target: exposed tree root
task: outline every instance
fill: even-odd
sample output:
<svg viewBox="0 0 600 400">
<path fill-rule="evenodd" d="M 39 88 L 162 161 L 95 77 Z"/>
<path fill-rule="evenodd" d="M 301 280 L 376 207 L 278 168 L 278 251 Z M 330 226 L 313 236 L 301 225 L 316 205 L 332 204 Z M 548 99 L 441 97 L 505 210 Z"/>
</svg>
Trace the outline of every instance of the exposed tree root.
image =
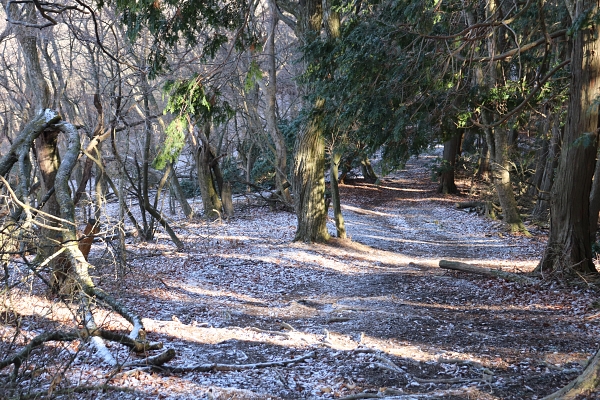
<svg viewBox="0 0 600 400">
<path fill-rule="evenodd" d="M 594 393 L 600 386 L 600 351 L 599 349 L 589 361 L 583 372 L 566 386 L 552 394 L 543 398 L 542 400 L 567 400 L 574 399 Z"/>
</svg>

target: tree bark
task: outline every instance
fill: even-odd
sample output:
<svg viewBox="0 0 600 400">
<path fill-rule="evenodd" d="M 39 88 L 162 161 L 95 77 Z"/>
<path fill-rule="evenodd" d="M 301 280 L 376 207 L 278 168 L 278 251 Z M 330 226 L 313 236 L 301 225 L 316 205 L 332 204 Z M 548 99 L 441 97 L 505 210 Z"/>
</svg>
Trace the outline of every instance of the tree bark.
<svg viewBox="0 0 600 400">
<path fill-rule="evenodd" d="M 204 215 L 208 217 L 216 213 L 220 216 L 222 209 L 222 203 L 217 192 L 212 176 L 211 164 L 213 159 L 208 139 L 210 132 L 210 122 L 205 122 L 203 128 L 205 132 L 200 134 L 200 144 L 196 152 L 196 162 L 198 181 L 202 199 L 204 211 Z"/>
<path fill-rule="evenodd" d="M 179 179 L 176 174 L 171 163 L 167 164 L 167 168 L 173 169 L 173 171 L 170 184 L 174 194 L 181 207 L 183 212 L 187 219 L 192 219 L 194 215 L 194 211 L 189 204 L 181 187 L 179 183 Z"/>
<path fill-rule="evenodd" d="M 582 398 L 582 396 L 588 396 L 596 392 L 597 388 L 600 387 L 600 351 L 599 349 L 589 361 L 586 368 L 584 370 L 577 378 L 558 391 L 550 395 L 543 398 L 542 400 L 568 400 Z"/>
<path fill-rule="evenodd" d="M 268 72 L 269 80 L 268 85 L 262 84 L 264 90 L 266 95 L 266 105 L 265 114 L 267 129 L 275 147 L 275 165 L 276 187 L 280 193 L 285 202 L 292 205 L 292 199 L 288 186 L 287 169 L 287 152 L 285 140 L 277 125 L 277 105 L 276 98 L 277 84 L 276 80 L 277 74 L 275 52 L 275 38 L 276 28 L 278 21 L 275 0 L 270 0 L 269 5 L 271 12 L 271 22 L 265 49 L 267 57 Z"/>
<path fill-rule="evenodd" d="M 537 194 L 536 203 L 532 211 L 532 216 L 535 220 L 542 221 L 547 221 L 549 216 L 549 210 L 552 186 L 554 182 L 555 172 L 558 162 L 562 140 L 562 131 L 560 126 L 559 115 L 552 116 L 551 129 L 552 134 L 548 148 L 548 153 L 544 156 L 545 164 L 543 168 L 543 176 L 540 185 L 536 190 Z"/>
<path fill-rule="evenodd" d="M 341 239 L 347 239 L 345 224 L 341 209 L 338 180 L 339 172 L 339 166 L 341 159 L 342 153 L 333 149 L 331 156 L 330 165 L 331 194 L 334 213 L 334 218 L 336 226 L 337 237 Z"/>
<path fill-rule="evenodd" d="M 590 221 L 590 242 L 595 244 L 598 225 L 599 216 L 600 210 L 600 161 L 597 155 L 595 170 L 593 178 L 592 187 L 590 195 L 590 213 L 589 217 Z"/>
<path fill-rule="evenodd" d="M 490 178 L 491 167 L 490 166 L 490 149 L 487 140 L 483 139 L 483 144 L 480 150 L 480 155 L 479 157 L 476 178 L 487 182 Z"/>
<path fill-rule="evenodd" d="M 369 159 L 367 156 L 362 156 L 360 163 L 361 163 L 361 169 L 363 176 L 365 180 L 366 181 L 370 183 L 374 183 L 378 180 L 377 175 L 376 175 Z"/>
<path fill-rule="evenodd" d="M 500 204 L 502 208 L 503 222 L 510 228 L 511 232 L 521 232 L 529 236 L 529 233 L 523 223 L 519 214 L 510 175 L 510 165 L 508 139 L 509 131 L 501 128 L 499 129 L 488 128 L 488 140 L 494 140 L 494 147 L 492 153 L 493 161 L 492 168 L 493 180 L 499 199 Z"/>
<path fill-rule="evenodd" d="M 442 170 L 440 176 L 440 183 L 438 188 L 438 192 L 444 194 L 455 194 L 459 192 L 454 180 L 455 174 L 456 161 L 460 147 L 462 136 L 462 132 L 460 132 L 444 143 L 443 158 Z"/>
<path fill-rule="evenodd" d="M 324 170 L 325 162 L 324 158 L 325 146 L 321 123 L 322 116 L 321 112 L 324 105 L 324 100 L 317 100 L 313 114 L 310 121 L 297 136 L 296 144 L 294 176 L 295 207 L 298 223 L 295 237 L 295 241 L 314 242 L 326 242 L 330 237 L 326 226 L 327 214 L 325 207 L 325 185 Z"/>
<path fill-rule="evenodd" d="M 231 218 L 234 214 L 234 209 L 232 197 L 232 190 L 230 182 L 225 182 L 222 192 L 222 197 L 223 207 L 224 213 L 226 218 Z"/>
<path fill-rule="evenodd" d="M 330 239 L 326 224 L 327 218 L 327 211 L 325 207 L 325 181 L 324 177 L 325 161 L 325 144 L 322 123 L 324 103 L 324 99 L 317 99 L 313 105 L 311 115 L 308 121 L 300 130 L 297 136 L 295 146 L 294 185 L 294 200 L 298 223 L 295 237 L 295 241 L 314 242 L 324 242 Z M 300 4 L 297 26 L 297 36 L 306 44 L 320 33 L 323 20 L 323 0 L 307 0 Z"/>
<path fill-rule="evenodd" d="M 22 50 L 26 73 L 27 93 L 30 99 L 29 118 L 33 118 L 51 105 L 51 93 L 41 66 L 37 41 L 37 29 L 20 25 L 15 27 L 16 37 Z M 35 153 L 39 170 L 41 174 L 44 192 L 48 192 L 54 187 L 56 175 L 60 164 L 60 159 L 57 145 L 59 131 L 54 125 L 51 129 L 45 129 L 35 140 Z M 38 243 L 37 259 L 44 259 L 56 252 L 62 240 L 60 231 L 44 227 L 42 229 L 43 240 Z M 26 3 L 22 7 L 20 16 L 23 22 L 36 23 L 36 11 L 33 3 Z M 55 195 L 52 195 L 44 206 L 44 211 L 55 216 L 60 215 L 60 209 Z M 49 266 L 53 269 L 61 269 L 59 265 L 53 260 Z M 16 3 L 11 3 L 10 7 L 16 12 Z M 55 221 L 48 221 L 49 226 L 57 225 Z M 11 15 L 17 15 L 14 11 Z"/>
<path fill-rule="evenodd" d="M 590 206 L 589 202 L 598 144 L 597 136 L 599 123 L 597 99 L 600 95 L 600 87 L 597 83 L 600 79 L 600 39 L 594 26 L 585 26 L 574 35 L 571 62 L 571 77 L 569 105 L 561 155 L 556 180 L 553 186 L 552 195 L 550 230 L 548 242 L 543 258 L 536 271 L 540 273 L 560 273 L 564 275 L 592 273 L 597 273 L 592 258 L 590 236 Z M 576 3 L 578 16 L 585 12 L 595 12 L 598 8 L 598 0 L 585 0 Z"/>
<path fill-rule="evenodd" d="M 552 115 L 547 115 L 545 119 L 540 124 L 538 131 L 537 148 L 535 155 L 535 172 L 528 182 L 529 183 L 529 187 L 527 191 L 527 196 L 534 198 L 538 195 L 543 180 L 547 158 L 550 152 L 551 132 L 551 123 Z M 547 114 L 551 114 L 547 111 L 546 111 Z"/>
</svg>

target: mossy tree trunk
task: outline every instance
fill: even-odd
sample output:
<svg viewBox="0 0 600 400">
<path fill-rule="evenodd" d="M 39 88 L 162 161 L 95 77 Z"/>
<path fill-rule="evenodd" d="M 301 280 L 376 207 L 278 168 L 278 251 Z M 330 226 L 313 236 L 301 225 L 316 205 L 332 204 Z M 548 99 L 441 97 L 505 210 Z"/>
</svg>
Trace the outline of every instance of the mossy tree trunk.
<svg viewBox="0 0 600 400">
<path fill-rule="evenodd" d="M 168 163 L 167 168 L 172 170 L 170 185 L 173 192 L 182 209 L 183 212 L 187 219 L 192 219 L 194 215 L 194 212 L 186 198 L 183 190 L 179 182 L 176 172 L 171 163 Z"/>
<path fill-rule="evenodd" d="M 486 137 L 489 142 L 494 141 L 494 146 L 490 148 L 493 161 L 492 166 L 492 174 L 494 186 L 496 190 L 502 210 L 503 221 L 509 228 L 513 232 L 520 232 L 529 235 L 529 234 L 519 214 L 510 175 L 510 170 L 511 166 L 510 162 L 508 140 L 509 130 L 502 128 L 487 128 Z"/>
<path fill-rule="evenodd" d="M 15 28 L 16 36 L 22 52 L 26 74 L 27 94 L 30 99 L 29 118 L 33 119 L 50 106 L 52 102 L 50 89 L 41 66 L 37 38 L 37 29 L 18 24 Z M 42 184 L 43 194 L 54 188 L 55 180 L 60 162 L 59 152 L 57 147 L 59 130 L 55 128 L 42 131 L 35 141 L 34 149 L 39 170 L 42 177 Z M 62 241 L 62 236 L 59 230 L 51 228 L 56 225 L 56 221 L 48 221 L 49 228 L 42 227 L 43 240 L 38 244 L 38 258 L 43 259 L 56 252 Z M 21 19 L 24 23 L 35 24 L 37 19 L 34 4 L 23 4 L 21 11 Z M 45 204 L 44 211 L 55 216 L 60 215 L 60 210 L 55 195 L 52 195 Z M 62 268 L 56 263 L 51 261 L 50 265 L 53 270 Z M 12 15 L 17 15 L 16 5 L 12 3 L 9 7 L 13 8 Z M 28 196 L 28 192 L 23 194 Z"/>
<path fill-rule="evenodd" d="M 205 122 L 202 128 L 204 131 L 200 133 L 200 138 L 198 147 L 196 151 L 196 163 L 198 182 L 201 194 L 205 216 L 221 216 L 222 204 L 212 173 L 212 167 L 215 156 L 212 153 L 209 140 L 211 126 L 211 122 Z"/>
<path fill-rule="evenodd" d="M 324 100 L 317 100 L 311 120 L 297 136 L 295 154 L 294 182 L 295 206 L 298 222 L 295 240 L 307 242 L 326 242 L 330 237 L 326 226 L 327 212 L 325 208 L 325 179 L 324 175 L 325 163 L 325 142 L 323 132 L 321 111 L 324 105 Z"/>
<path fill-rule="evenodd" d="M 362 173 L 365 180 L 366 181 L 370 183 L 374 183 L 376 182 L 378 178 L 372 166 L 370 159 L 366 156 L 363 155 L 360 160 L 361 168 Z"/>
<path fill-rule="evenodd" d="M 503 222 L 507 225 L 511 232 L 519 232 L 529 235 L 528 231 L 524 225 L 518 211 L 513 186 L 512 188 L 510 169 L 511 169 L 509 139 L 513 132 L 508 122 L 496 127 L 490 125 L 494 117 L 490 111 L 482 111 L 482 120 L 486 126 L 484 129 L 490 155 L 492 178 L 502 208 Z M 488 54 L 491 58 L 503 51 L 507 44 L 505 27 L 500 27 L 488 39 Z M 488 70 L 487 85 L 490 90 L 502 84 L 505 78 L 506 69 L 502 66 L 502 61 L 495 61 Z M 498 13 L 501 15 L 506 13 L 505 4 L 498 0 L 493 0 L 486 4 L 486 15 L 491 16 Z"/>
<path fill-rule="evenodd" d="M 295 237 L 295 241 L 314 242 L 324 242 L 330 239 L 326 224 L 327 218 L 327 211 L 325 207 L 325 149 L 324 130 L 322 124 L 323 117 L 322 112 L 325 103 L 323 99 L 317 99 L 313 105 L 311 115 L 306 123 L 299 131 L 296 139 L 295 150 L 294 180 L 293 184 L 295 209 L 298 223 Z M 299 4 L 296 27 L 297 36 L 303 40 L 305 44 L 309 42 L 321 32 L 323 17 L 323 3 L 328 4 L 324 0 L 307 0 Z"/>
</svg>

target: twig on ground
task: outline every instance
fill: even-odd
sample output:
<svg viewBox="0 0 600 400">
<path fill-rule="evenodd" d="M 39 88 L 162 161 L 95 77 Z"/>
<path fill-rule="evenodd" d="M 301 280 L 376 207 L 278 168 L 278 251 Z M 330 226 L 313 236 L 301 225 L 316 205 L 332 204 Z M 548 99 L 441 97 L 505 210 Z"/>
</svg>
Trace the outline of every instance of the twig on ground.
<svg viewBox="0 0 600 400">
<path fill-rule="evenodd" d="M 275 331 L 265 330 L 255 327 L 249 327 L 246 329 L 260 333 L 262 333 L 276 335 L 288 337 L 290 336 L 290 333 L 289 332 L 285 332 Z"/>
<path fill-rule="evenodd" d="M 84 386 L 79 386 L 52 391 L 52 397 L 60 395 L 77 393 L 81 393 L 97 391 L 105 392 L 106 391 L 124 392 L 131 393 L 135 393 L 139 392 L 135 389 L 126 387 L 107 385 L 88 385 Z M 23 400 L 28 399 L 33 399 L 48 398 L 48 390 L 44 391 L 26 394 L 21 394 L 15 397 L 15 399 Z"/>
<path fill-rule="evenodd" d="M 315 357 L 316 353 L 314 351 L 293 359 L 260 363 L 248 364 L 220 364 L 216 363 L 202 364 L 191 366 L 182 366 L 176 367 L 164 366 L 155 366 L 156 369 L 166 371 L 173 373 L 205 372 L 216 371 L 237 371 L 262 368 L 285 366 L 303 361 L 307 359 Z"/>
</svg>

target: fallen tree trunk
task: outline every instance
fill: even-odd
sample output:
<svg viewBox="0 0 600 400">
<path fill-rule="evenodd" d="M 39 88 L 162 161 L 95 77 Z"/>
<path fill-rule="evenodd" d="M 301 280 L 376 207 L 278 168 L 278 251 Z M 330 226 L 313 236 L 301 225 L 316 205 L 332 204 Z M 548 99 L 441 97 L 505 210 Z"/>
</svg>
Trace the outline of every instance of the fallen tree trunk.
<svg viewBox="0 0 600 400">
<path fill-rule="evenodd" d="M 481 208 L 485 207 L 486 203 L 481 201 L 469 201 L 465 202 L 459 202 L 455 203 L 455 207 L 458 209 L 473 208 Z"/>
<path fill-rule="evenodd" d="M 500 270 L 498 269 L 492 269 L 480 267 L 465 263 L 445 260 L 440 260 L 439 264 L 440 268 L 453 270 L 500 278 L 510 281 L 521 283 L 530 284 L 536 283 L 537 279 L 523 275 Z"/>
</svg>

